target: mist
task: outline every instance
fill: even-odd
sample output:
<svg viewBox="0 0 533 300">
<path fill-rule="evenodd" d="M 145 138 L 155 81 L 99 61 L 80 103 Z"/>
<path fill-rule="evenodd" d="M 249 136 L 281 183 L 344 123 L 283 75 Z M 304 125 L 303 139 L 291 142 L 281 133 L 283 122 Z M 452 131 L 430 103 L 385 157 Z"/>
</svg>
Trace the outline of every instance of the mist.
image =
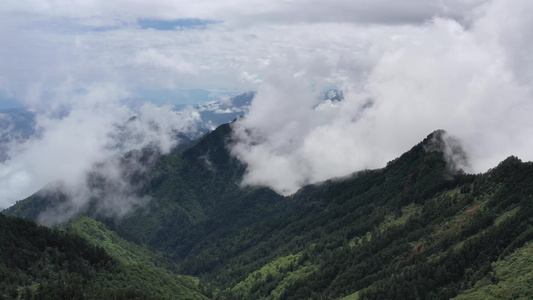
<svg viewBox="0 0 533 300">
<path fill-rule="evenodd" d="M 247 116 L 234 124 L 234 138 L 237 142 L 231 148 L 232 153 L 248 166 L 243 185 L 269 186 L 281 194 L 292 194 L 304 185 L 366 169 L 380 168 L 412 147 L 434 130 L 444 129 L 454 141 L 460 141 L 467 152 L 470 161 L 462 166 L 467 172 L 484 172 L 510 155 L 516 155 L 525 160 L 533 160 L 533 120 L 530 116 L 533 111 L 532 91 L 533 43 L 529 35 L 533 29 L 533 22 L 525 12 L 533 10 L 533 4 L 526 1 L 492 1 L 470 12 L 467 23 L 449 18 L 435 17 L 420 26 L 406 26 L 389 38 L 374 42 L 370 47 L 353 54 L 345 53 L 337 57 L 325 56 L 306 57 L 297 53 L 288 54 L 280 63 L 271 64 Z M 344 92 L 344 101 L 324 101 L 324 92 L 333 86 Z"/>
<path fill-rule="evenodd" d="M 470 161 L 460 166 L 467 172 L 484 172 L 511 154 L 532 161 L 532 125 L 533 38 L 533 21 L 528 14 L 533 8 L 531 1 L 474 0 L 414 1 L 399 4 L 395 1 L 349 1 L 339 0 L 309 4 L 303 1 L 235 1 L 229 4 L 218 1 L 195 1 L 135 3 L 112 1 L 73 2 L 59 7 L 52 1 L 31 0 L 22 2 L 10 2 L 0 8 L 0 105 L 17 101 L 33 114 L 31 135 L 18 135 L 9 126 L 0 128 L 0 138 L 10 141 L 0 146 L 0 207 L 5 208 L 41 190 L 53 193 L 60 189 L 70 201 L 58 211 L 43 215 L 43 222 L 52 222 L 53 215 L 69 216 L 96 203 L 92 209 L 120 217 L 151 200 L 139 197 L 138 188 L 126 179 L 131 172 L 142 174 L 144 164 L 122 163 L 123 154 L 148 148 L 161 155 L 179 144 L 178 133 L 198 133 L 199 112 L 191 106 L 177 112 L 172 106 L 158 106 L 151 103 L 191 104 L 190 100 L 156 99 L 157 95 L 179 95 L 182 90 L 203 89 L 215 94 L 257 92 L 246 116 L 233 123 L 234 133 L 229 151 L 247 166 L 242 185 L 267 186 L 284 195 L 291 194 L 303 186 L 366 169 L 380 168 L 412 147 L 434 130 L 445 129 L 450 141 L 462 144 Z M 344 92 L 343 100 L 325 100 L 324 94 L 332 89 Z M 90 184 L 100 177 L 98 189 Z"/>
<path fill-rule="evenodd" d="M 65 195 L 69 201 L 54 213 L 46 211 L 43 217 L 43 223 L 54 223 L 53 218 L 61 217 L 63 221 L 88 206 L 91 201 L 98 198 L 96 210 L 104 212 L 110 216 L 122 216 L 147 199 L 138 199 L 136 192 L 137 187 L 133 186 L 128 174 L 145 172 L 154 158 L 143 158 L 143 164 L 139 160 L 141 156 L 135 156 L 133 150 L 152 149 L 152 156 L 169 153 L 179 142 L 178 133 L 187 133 L 193 136 L 198 129 L 199 112 L 190 107 L 177 112 L 170 106 L 158 107 L 148 102 L 137 108 L 133 108 L 123 103 L 123 95 L 110 86 L 92 88 L 90 91 L 68 95 L 69 101 L 48 101 L 53 105 L 44 110 L 36 110 L 33 134 L 24 138 L 12 139 L 4 145 L 6 158 L 0 165 L 0 204 L 7 207 L 11 203 L 26 198 L 39 190 L 44 189 L 41 193 L 53 193 Z M 128 158 L 128 164 L 123 163 L 125 154 Z M 101 182 L 100 186 L 94 184 L 96 178 Z M 60 100 L 63 95 L 56 95 Z"/>
</svg>

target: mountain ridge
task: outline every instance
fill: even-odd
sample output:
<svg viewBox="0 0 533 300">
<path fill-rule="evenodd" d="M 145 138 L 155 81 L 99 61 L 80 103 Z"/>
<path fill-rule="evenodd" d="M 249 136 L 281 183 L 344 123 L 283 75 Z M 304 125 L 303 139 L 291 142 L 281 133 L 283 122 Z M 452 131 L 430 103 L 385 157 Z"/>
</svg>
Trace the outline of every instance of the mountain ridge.
<svg viewBox="0 0 533 300">
<path fill-rule="evenodd" d="M 290 299 L 352 296 L 361 299 L 390 299 L 392 293 L 406 299 L 421 297 L 431 299 L 446 299 L 459 295 L 476 286 L 488 286 L 493 263 L 512 254 L 533 239 L 533 198 L 533 165 L 511 156 L 485 174 L 465 174 L 459 167 L 462 163 L 451 166 L 445 145 L 448 141 L 444 131 L 436 131 L 381 169 L 360 171 L 346 177 L 304 187 L 292 196 L 283 197 L 266 188 L 239 186 L 246 167 L 229 154 L 226 144 L 231 135 L 231 125 L 222 125 L 183 152 L 159 157 L 148 177 L 144 192 L 152 198 L 148 205 L 119 220 L 103 220 L 113 229 L 167 255 L 176 262 L 180 273 L 197 276 L 215 291 L 214 296 L 225 299 Z M 451 152 L 461 159 L 465 157 L 455 145 Z M 498 245 L 490 245 L 495 240 L 501 241 Z"/>
</svg>

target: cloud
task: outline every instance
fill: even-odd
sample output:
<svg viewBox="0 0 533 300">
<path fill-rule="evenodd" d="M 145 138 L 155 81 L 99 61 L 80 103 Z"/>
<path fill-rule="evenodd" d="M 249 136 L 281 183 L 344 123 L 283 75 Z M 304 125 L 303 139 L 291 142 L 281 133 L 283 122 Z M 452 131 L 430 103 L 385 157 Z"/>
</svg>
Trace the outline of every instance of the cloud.
<svg viewBox="0 0 533 300">
<path fill-rule="evenodd" d="M 30 90 L 54 88 L 69 78 L 76 89 L 97 82 L 113 82 L 131 89 L 189 89 L 194 88 L 215 89 L 221 87 L 243 91 L 253 88 L 260 82 L 266 62 L 275 59 L 291 48 L 299 52 L 320 52 L 325 55 L 341 50 L 358 51 L 360 38 L 374 33 L 378 39 L 381 35 L 370 27 L 422 24 L 437 14 L 458 19 L 467 19 L 467 15 L 484 1 L 469 1 L 449 0 L 436 3 L 420 0 L 399 3 L 395 1 L 349 1 L 339 0 L 324 2 L 288 1 L 233 1 L 229 3 L 217 1 L 141 1 L 72 1 L 67 4 L 51 0 L 43 1 L 23 1 L 10 1 L 0 8 L 0 40 L 5 41 L 0 52 L 0 81 L 5 90 L 24 102 Z M 156 30 L 142 25 L 144 19 L 162 23 L 179 24 L 189 20 L 216 20 L 217 23 L 208 22 L 205 26 L 181 26 L 181 30 Z"/>
<path fill-rule="evenodd" d="M 115 191 L 126 191 L 125 184 L 119 180 L 125 180 L 113 172 L 123 154 L 133 150 L 148 147 L 155 149 L 160 153 L 168 153 L 178 142 L 177 132 L 194 134 L 200 113 L 189 107 L 181 111 L 175 111 L 169 106 L 157 107 L 147 102 L 136 111 L 119 101 L 123 96 L 119 90 L 109 86 L 95 87 L 89 91 L 63 95 L 58 93 L 47 110 L 41 110 L 35 117 L 35 135 L 24 140 L 9 144 L 8 159 L 0 164 L 0 206 L 6 207 L 18 200 L 23 199 L 51 183 L 60 182 L 63 190 L 67 191 L 76 207 L 87 205 L 91 197 L 87 197 L 87 175 L 97 167 L 97 174 L 118 186 Z"/>
<path fill-rule="evenodd" d="M 504 1 L 493 1 L 473 12 L 469 23 L 465 24 L 453 19 L 437 17 L 421 26 L 406 26 L 390 34 L 392 39 L 374 40 L 372 46 L 352 55 L 357 61 L 366 54 L 366 63 L 356 65 L 343 64 L 344 56 L 311 58 L 298 54 L 288 55 L 282 63 L 272 64 L 251 106 L 249 116 L 235 123 L 232 153 L 248 166 L 243 184 L 268 186 L 283 194 L 293 193 L 302 186 L 364 169 L 381 167 L 410 148 L 433 130 L 444 129 L 452 136 L 463 143 L 470 157 L 470 172 L 486 171 L 511 154 L 527 160 L 533 159 L 530 137 L 533 132 L 533 121 L 528 115 L 533 111 L 531 77 L 533 45 L 527 35 L 532 28 L 530 18 L 522 12 L 530 10 L 532 5 L 526 1 L 515 1 L 510 7 Z M 344 100 L 336 103 L 324 102 L 323 92 L 334 85 L 344 91 Z"/>
<path fill-rule="evenodd" d="M 284 1 L 276 1 L 268 3 L 262 3 L 261 10 L 239 11 L 241 19 L 253 23 L 262 22 L 273 23 L 353 23 L 362 25 L 377 24 L 399 25 L 397 24 L 420 24 L 436 16 L 451 18 L 459 20 L 465 20 L 469 11 L 486 1 L 445 1 L 433 2 L 416 0 L 404 2 L 383 0 L 373 1 L 357 1 L 333 0 L 326 2 Z"/>
<path fill-rule="evenodd" d="M 200 2 L 188 0 L 177 1 L 159 0 L 150 2 L 121 0 L 113 1 L 74 1 L 60 5 L 54 0 L 9 2 L 1 8 L 3 12 L 13 14 L 22 13 L 52 17 L 67 18 L 86 25 L 99 26 L 120 25 L 126 21 L 134 22 L 138 19 L 158 20 L 184 22 L 179 20 L 222 20 L 230 22 L 256 24 L 260 22 L 274 23 L 325 22 L 375 23 L 383 24 L 420 23 L 436 15 L 455 18 L 462 18 L 465 13 L 485 2 L 481 0 L 447 0 L 432 2 L 421 0 L 414 0 L 403 2 L 384 0 L 366 0 L 358 1 L 334 0 L 326 2 L 291 1 L 239 0 L 228 2 L 212 1 L 204 1 Z"/>
<path fill-rule="evenodd" d="M 511 153 L 530 160 L 530 129 L 532 62 L 531 20 L 526 13 L 532 9 L 527 1 L 504 2 L 499 0 L 388 1 L 225 1 L 73 1 L 65 2 L 28 0 L 7 2 L 0 10 L 0 92 L 22 103 L 36 114 L 36 136 L 10 146 L 9 159 L 0 167 L 0 206 L 7 206 L 53 181 L 62 180 L 66 186 L 82 186 L 96 163 L 112 164 L 119 153 L 145 146 L 153 146 L 164 152 L 173 147 L 173 131 L 193 131 L 197 113 L 192 108 L 177 114 L 168 107 L 140 106 L 132 108 L 123 104 L 146 91 L 174 91 L 195 89 L 241 91 L 258 90 L 248 117 L 235 123 L 236 141 L 231 151 L 249 166 L 244 183 L 270 186 L 284 194 L 291 193 L 303 185 L 367 168 L 377 168 L 407 150 L 433 130 L 441 128 L 464 142 L 472 160 L 472 171 L 486 170 Z M 186 20 L 215 20 L 199 26 L 182 26 L 177 30 L 158 30 L 158 26 L 145 26 L 143 19 L 169 25 Z M 324 92 L 336 87 L 344 92 L 344 101 L 324 101 Z"/>
<path fill-rule="evenodd" d="M 136 209 L 145 207 L 152 198 L 141 193 L 145 183 L 146 174 L 158 159 L 158 153 L 150 149 L 132 151 L 126 154 L 116 154 L 94 164 L 86 173 L 84 177 L 84 182 L 80 182 L 74 185 L 61 182 L 55 182 L 46 186 L 37 193 L 49 200 L 54 199 L 51 205 L 41 212 L 37 220 L 40 224 L 49 226 L 61 223 L 82 212 L 88 214 L 110 218 L 120 218 Z"/>
</svg>

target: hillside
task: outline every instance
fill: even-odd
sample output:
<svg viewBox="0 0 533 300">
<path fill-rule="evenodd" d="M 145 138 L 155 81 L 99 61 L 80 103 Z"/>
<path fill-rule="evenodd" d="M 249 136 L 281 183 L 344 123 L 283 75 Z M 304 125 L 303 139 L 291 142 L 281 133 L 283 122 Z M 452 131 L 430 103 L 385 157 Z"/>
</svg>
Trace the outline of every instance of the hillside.
<svg viewBox="0 0 533 300">
<path fill-rule="evenodd" d="M 152 257 L 157 257 L 150 252 L 121 239 L 96 221 L 86 218 L 74 220 L 65 226 L 68 230 L 51 229 L 36 225 L 32 222 L 18 218 L 8 217 L 0 214 L 0 299 L 166 299 L 176 297 L 183 299 L 207 299 L 193 278 L 179 277 L 152 263 Z M 90 242 L 76 233 L 91 234 Z"/>
<path fill-rule="evenodd" d="M 290 197 L 279 196 L 269 189 L 238 186 L 246 168 L 228 153 L 226 146 L 230 142 L 231 125 L 223 125 L 183 152 L 160 157 L 143 179 L 142 194 L 151 198 L 148 205 L 121 219 L 109 219 L 90 212 L 85 213 L 103 221 L 123 237 L 149 246 L 174 260 L 178 272 L 199 277 L 203 283 L 216 290 L 215 297 L 226 299 L 303 299 L 307 298 L 386 299 L 444 299 L 474 296 L 479 298 L 501 295 L 502 291 L 513 289 L 518 297 L 531 297 L 533 293 L 531 270 L 520 268 L 507 268 L 505 262 L 523 267 L 531 258 L 531 243 L 533 236 L 533 165 L 510 157 L 485 174 L 471 175 L 462 173 L 443 152 L 446 141 L 443 131 L 436 131 L 410 150 L 381 169 L 358 172 L 348 177 L 306 187 Z M 40 213 L 56 203 L 46 194 L 38 194 L 8 209 L 4 213 L 37 219 Z M 94 242 L 98 231 L 80 226 L 76 232 Z"/>
</svg>

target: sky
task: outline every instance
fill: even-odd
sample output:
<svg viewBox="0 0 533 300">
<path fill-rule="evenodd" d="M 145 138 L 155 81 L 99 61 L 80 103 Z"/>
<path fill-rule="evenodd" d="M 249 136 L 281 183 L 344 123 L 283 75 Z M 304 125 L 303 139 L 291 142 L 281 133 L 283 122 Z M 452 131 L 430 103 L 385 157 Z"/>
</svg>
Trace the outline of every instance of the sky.
<svg viewBox="0 0 533 300">
<path fill-rule="evenodd" d="M 97 163 L 129 150 L 153 144 L 166 154 L 178 141 L 173 138 L 175 131 L 191 131 L 199 113 L 190 107 L 180 112 L 169 105 L 189 104 L 254 90 L 258 92 L 247 116 L 234 125 L 234 144 L 230 145 L 231 153 L 248 166 L 243 185 L 267 185 L 282 194 L 292 194 L 302 186 L 364 169 L 382 167 L 417 143 L 434 130 L 443 129 L 462 143 L 470 157 L 469 172 L 484 172 L 511 154 L 525 160 L 533 160 L 532 82 L 533 78 L 533 22 L 529 15 L 533 8 L 531 1 L 475 0 L 372 0 L 348 1 L 289 0 L 175 1 L 75 0 L 71 1 L 37 0 L 7 0 L 0 9 L 0 108 L 21 105 L 36 113 L 35 129 L 38 134 L 27 139 L 13 138 L 8 151 L 9 159 L 0 164 L 0 207 L 6 207 L 55 181 L 63 181 L 81 207 L 88 197 L 79 191 L 89 170 Z M 344 101 L 324 101 L 323 92 L 333 87 L 344 92 Z M 119 146 L 116 141 L 117 132 L 128 127 L 127 141 Z M 127 123 L 133 115 L 139 116 L 139 122 Z M 2 134 L 9 134 L 9 128 L 0 128 Z"/>
</svg>

